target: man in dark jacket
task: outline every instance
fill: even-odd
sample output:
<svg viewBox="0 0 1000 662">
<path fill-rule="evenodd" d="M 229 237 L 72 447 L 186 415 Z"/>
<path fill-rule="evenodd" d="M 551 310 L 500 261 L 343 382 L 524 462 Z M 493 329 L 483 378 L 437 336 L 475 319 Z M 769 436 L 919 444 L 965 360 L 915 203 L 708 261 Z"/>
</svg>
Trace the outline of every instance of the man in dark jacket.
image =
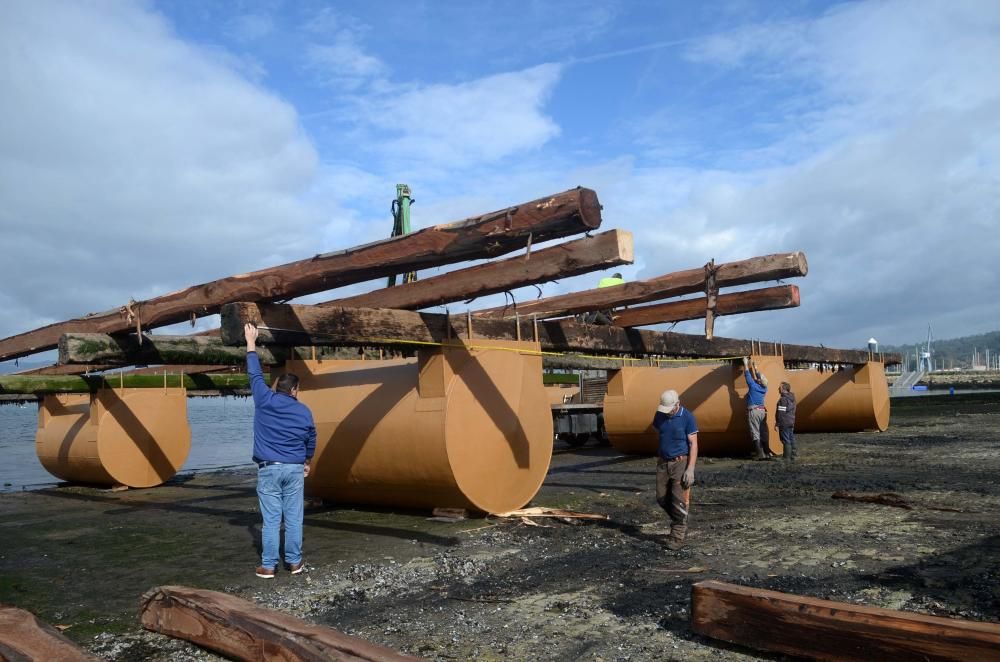
<svg viewBox="0 0 1000 662">
<path fill-rule="evenodd" d="M 797 454 L 794 435 L 794 427 L 796 408 L 796 398 L 788 382 L 781 382 L 779 389 L 779 399 L 777 404 L 776 425 L 783 448 L 783 459 L 787 462 L 795 461 Z"/>
<path fill-rule="evenodd" d="M 297 400 L 299 379 L 296 375 L 287 372 L 278 378 L 273 392 L 265 383 L 255 347 L 258 332 L 256 327 L 248 323 L 244 326 L 247 349 L 247 367 L 255 406 L 253 459 L 258 469 L 257 491 L 263 520 L 261 565 L 256 568 L 256 575 L 261 578 L 273 578 L 279 559 L 280 525 L 283 518 L 285 525 L 285 560 L 291 574 L 299 574 L 304 568 L 302 557 L 302 533 L 304 509 L 304 479 L 310 473 L 310 462 L 316 447 L 316 431 L 311 411 Z"/>
<path fill-rule="evenodd" d="M 698 451 L 697 438 L 698 432 L 697 423 L 693 414 L 680 405 L 678 394 L 674 389 L 663 392 L 652 425 L 660 437 L 656 475 L 656 498 L 658 503 L 667 513 L 671 520 L 671 529 L 668 548 L 677 551 L 683 547 L 686 534 L 690 500 L 690 489 L 694 482 Z"/>
</svg>

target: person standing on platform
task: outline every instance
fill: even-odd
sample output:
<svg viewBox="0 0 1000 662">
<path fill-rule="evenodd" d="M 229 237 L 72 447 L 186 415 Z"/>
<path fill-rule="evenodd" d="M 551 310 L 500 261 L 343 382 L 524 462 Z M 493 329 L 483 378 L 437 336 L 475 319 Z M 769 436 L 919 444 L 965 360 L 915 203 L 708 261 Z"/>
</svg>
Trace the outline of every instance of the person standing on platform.
<svg viewBox="0 0 1000 662">
<path fill-rule="evenodd" d="M 294 575 L 303 572 L 302 546 L 304 507 L 304 478 L 310 474 L 310 463 L 316 447 L 316 430 L 312 414 L 308 407 L 298 401 L 299 378 L 290 372 L 277 377 L 273 391 L 266 385 L 255 347 L 258 331 L 254 325 L 247 323 L 245 327 L 248 372 L 255 407 L 253 457 L 258 469 L 257 492 L 263 521 L 261 565 L 256 568 L 256 577 L 273 579 L 279 560 L 280 528 L 283 519 L 285 532 L 284 556 L 289 572 Z"/>
<path fill-rule="evenodd" d="M 675 390 L 667 390 L 662 394 L 652 425 L 659 435 L 659 444 L 656 475 L 656 501 L 667 513 L 671 521 L 671 527 L 668 544 L 669 549 L 678 550 L 683 547 L 687 531 L 691 488 L 695 481 L 695 470 L 698 454 L 697 436 L 698 430 L 696 419 L 692 413 L 680 405 L 678 394 Z"/>
<path fill-rule="evenodd" d="M 769 434 L 765 401 L 767 390 L 767 379 L 759 370 L 749 357 L 744 357 L 743 361 L 745 378 L 748 388 L 746 399 L 748 420 L 755 460 L 766 460 L 773 456 L 769 446 Z"/>
<path fill-rule="evenodd" d="M 782 382 L 779 387 L 779 399 L 777 404 L 776 425 L 783 448 L 783 460 L 788 463 L 796 461 L 797 449 L 794 434 L 794 426 L 796 410 L 796 398 L 788 382 Z"/>
</svg>

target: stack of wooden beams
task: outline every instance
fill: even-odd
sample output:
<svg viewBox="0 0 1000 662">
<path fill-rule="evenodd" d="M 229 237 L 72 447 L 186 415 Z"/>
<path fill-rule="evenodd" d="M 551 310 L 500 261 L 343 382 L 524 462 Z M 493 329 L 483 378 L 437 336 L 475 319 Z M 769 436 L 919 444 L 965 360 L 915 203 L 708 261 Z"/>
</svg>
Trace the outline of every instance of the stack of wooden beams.
<svg viewBox="0 0 1000 662">
<path fill-rule="evenodd" d="M 46 378 L 118 366 L 146 365 L 191 366 L 242 365 L 242 324 L 248 320 L 260 325 L 261 360 L 268 365 L 313 356 L 319 347 L 404 347 L 411 342 L 464 342 L 497 339 L 537 339 L 548 353 L 546 364 L 563 367 L 614 367 L 616 357 L 727 357 L 751 354 L 757 347 L 753 342 L 713 337 L 712 324 L 717 316 L 799 306 L 799 288 L 787 285 L 720 295 L 719 289 L 801 276 L 808 272 L 805 256 L 797 252 L 763 256 L 719 265 L 712 264 L 640 281 L 452 315 L 416 312 L 429 307 L 454 304 L 531 285 L 610 268 L 633 262 L 632 235 L 617 229 L 536 250 L 531 245 L 592 231 L 601 226 L 601 207 L 595 191 L 579 188 L 456 222 L 434 226 L 405 235 L 191 287 L 145 301 L 131 301 L 115 309 L 65 321 L 0 340 L 0 360 L 7 360 L 59 347 L 60 366 L 44 369 Z M 273 303 L 399 273 L 498 256 L 517 251 L 516 255 L 402 285 L 307 306 Z M 825 363 L 862 363 L 872 358 L 867 352 L 773 344 L 790 361 Z M 217 313 L 222 313 L 222 330 L 187 336 L 151 335 L 149 329 Z M 703 318 L 707 321 L 705 336 L 638 330 L 634 327 Z M 569 316 L 611 310 L 611 326 L 586 325 Z M 695 293 L 706 294 L 698 299 L 662 301 Z M 898 362 L 898 357 L 886 355 L 885 362 Z"/>
</svg>

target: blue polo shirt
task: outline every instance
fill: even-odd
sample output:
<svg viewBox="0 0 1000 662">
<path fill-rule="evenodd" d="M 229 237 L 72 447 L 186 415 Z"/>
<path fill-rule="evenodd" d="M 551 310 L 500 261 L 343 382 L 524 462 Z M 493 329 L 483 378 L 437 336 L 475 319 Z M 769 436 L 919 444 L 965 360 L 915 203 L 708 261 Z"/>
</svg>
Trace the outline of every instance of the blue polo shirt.
<svg viewBox="0 0 1000 662">
<path fill-rule="evenodd" d="M 689 453 L 690 447 L 688 436 L 698 432 L 696 420 L 692 413 L 681 406 L 673 416 L 657 411 L 654 417 L 652 425 L 659 432 L 659 454 L 661 458 L 668 460 Z"/>
</svg>

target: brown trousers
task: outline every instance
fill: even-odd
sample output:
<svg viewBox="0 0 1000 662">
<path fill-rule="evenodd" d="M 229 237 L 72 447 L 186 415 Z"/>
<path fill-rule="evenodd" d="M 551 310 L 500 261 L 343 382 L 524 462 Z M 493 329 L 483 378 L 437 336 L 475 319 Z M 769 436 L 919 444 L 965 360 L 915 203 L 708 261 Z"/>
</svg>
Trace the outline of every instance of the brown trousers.
<svg viewBox="0 0 1000 662">
<path fill-rule="evenodd" d="M 682 542 L 686 534 L 691 490 L 682 486 L 682 477 L 687 468 L 687 455 L 668 461 L 658 457 L 656 476 L 656 496 L 657 502 L 667 513 L 671 520 L 671 536 Z"/>
</svg>

